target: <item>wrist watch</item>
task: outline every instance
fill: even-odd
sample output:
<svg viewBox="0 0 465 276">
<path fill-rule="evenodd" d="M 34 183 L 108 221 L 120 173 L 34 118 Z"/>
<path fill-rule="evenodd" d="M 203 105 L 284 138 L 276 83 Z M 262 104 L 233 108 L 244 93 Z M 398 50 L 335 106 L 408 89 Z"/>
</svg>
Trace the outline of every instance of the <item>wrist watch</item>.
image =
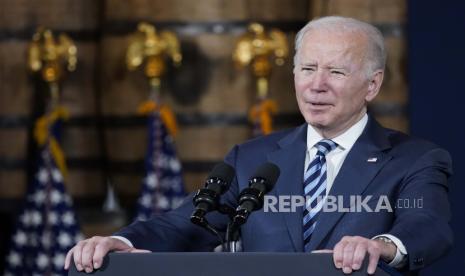
<svg viewBox="0 0 465 276">
<path fill-rule="evenodd" d="M 395 247 L 395 245 L 392 240 L 384 236 L 380 236 L 375 238 L 377 239 L 375 240 L 379 240 L 384 242 L 388 244 L 393 244 Z"/>
<path fill-rule="evenodd" d="M 388 265 L 392 267 L 399 268 L 404 267 L 407 261 L 407 253 L 405 248 L 401 241 L 394 236 L 388 234 L 381 234 L 371 239 L 375 240 L 379 240 L 387 245 L 391 244 L 396 247 L 396 251 L 389 262 Z"/>
<path fill-rule="evenodd" d="M 379 236 L 381 237 L 376 237 L 375 240 L 379 240 L 385 243 L 385 244 L 389 244 L 395 247 L 396 249 L 396 251 L 393 256 L 390 256 L 390 260 L 389 258 L 388 262 L 392 262 L 395 259 L 399 252 L 399 250 L 395 244 L 392 240 L 384 236 Z"/>
</svg>

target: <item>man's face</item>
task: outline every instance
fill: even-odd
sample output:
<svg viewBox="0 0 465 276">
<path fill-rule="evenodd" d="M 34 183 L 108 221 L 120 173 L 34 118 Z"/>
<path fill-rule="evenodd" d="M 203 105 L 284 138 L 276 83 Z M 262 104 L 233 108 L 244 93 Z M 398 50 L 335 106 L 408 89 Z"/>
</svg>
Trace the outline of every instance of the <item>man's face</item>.
<svg viewBox="0 0 465 276">
<path fill-rule="evenodd" d="M 312 30 L 305 35 L 298 54 L 297 63 L 294 69 L 294 76 L 296 95 L 299 108 L 307 123 L 311 124 L 325 137 L 332 138 L 342 133 L 359 120 L 366 111 L 366 102 L 371 101 L 376 95 L 382 80 L 382 71 L 378 74 L 377 78 L 368 77 L 365 65 L 366 38 L 360 34 L 333 32 L 318 30 Z"/>
</svg>

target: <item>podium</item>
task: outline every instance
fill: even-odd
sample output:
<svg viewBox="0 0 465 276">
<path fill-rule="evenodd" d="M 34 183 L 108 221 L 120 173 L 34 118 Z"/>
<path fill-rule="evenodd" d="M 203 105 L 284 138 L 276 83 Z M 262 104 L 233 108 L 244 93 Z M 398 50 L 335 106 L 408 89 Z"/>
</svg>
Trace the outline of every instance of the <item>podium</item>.
<svg viewBox="0 0 465 276">
<path fill-rule="evenodd" d="M 300 275 L 311 276 L 338 276 L 345 275 L 342 271 L 335 268 L 332 258 L 332 254 L 324 253 L 254 253 L 223 253 L 177 252 L 175 253 L 110 253 L 105 259 L 101 268 L 93 272 L 92 275 L 101 276 L 134 276 L 154 276 L 158 275 L 167 276 L 209 276 L 213 275 L 230 276 L 296 276 Z M 90 275 L 83 272 L 78 272 L 73 264 L 70 269 L 68 276 L 77 276 Z M 367 262 L 365 262 L 361 269 L 350 274 L 356 276 L 366 275 Z M 380 276 L 390 275 L 378 266 L 375 275 Z"/>
</svg>

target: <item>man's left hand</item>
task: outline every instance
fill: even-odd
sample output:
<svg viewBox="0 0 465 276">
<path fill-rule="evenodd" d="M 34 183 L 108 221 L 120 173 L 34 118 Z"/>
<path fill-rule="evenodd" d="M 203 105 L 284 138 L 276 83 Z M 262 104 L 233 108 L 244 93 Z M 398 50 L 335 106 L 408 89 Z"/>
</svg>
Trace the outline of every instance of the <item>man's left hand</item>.
<svg viewBox="0 0 465 276">
<path fill-rule="evenodd" d="M 393 243 L 388 243 L 378 240 L 372 240 L 364 237 L 356 236 L 344 236 L 339 243 L 336 244 L 333 250 L 333 260 L 335 265 L 338 269 L 342 269 L 345 274 L 350 274 L 352 271 L 360 269 L 361 265 L 367 253 L 368 253 L 369 257 L 368 269 L 367 270 L 368 274 L 374 274 L 377 266 L 378 260 L 381 259 L 387 262 L 391 262 L 395 256 L 397 248 Z"/>
</svg>

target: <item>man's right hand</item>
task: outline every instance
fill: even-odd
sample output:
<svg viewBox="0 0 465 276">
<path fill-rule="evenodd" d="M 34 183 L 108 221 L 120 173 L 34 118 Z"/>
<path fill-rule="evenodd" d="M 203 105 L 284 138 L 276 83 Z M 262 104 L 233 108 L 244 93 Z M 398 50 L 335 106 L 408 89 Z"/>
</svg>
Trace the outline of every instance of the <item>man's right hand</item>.
<svg viewBox="0 0 465 276">
<path fill-rule="evenodd" d="M 104 257 L 108 252 L 113 251 L 137 253 L 146 253 L 151 251 L 137 249 L 128 245 L 122 241 L 118 239 L 110 237 L 106 237 L 94 236 L 94 237 L 78 242 L 67 254 L 65 261 L 65 270 L 69 269 L 71 260 L 72 257 L 78 272 L 83 270 L 87 273 L 89 273 L 96 269 L 100 268 Z"/>
</svg>

